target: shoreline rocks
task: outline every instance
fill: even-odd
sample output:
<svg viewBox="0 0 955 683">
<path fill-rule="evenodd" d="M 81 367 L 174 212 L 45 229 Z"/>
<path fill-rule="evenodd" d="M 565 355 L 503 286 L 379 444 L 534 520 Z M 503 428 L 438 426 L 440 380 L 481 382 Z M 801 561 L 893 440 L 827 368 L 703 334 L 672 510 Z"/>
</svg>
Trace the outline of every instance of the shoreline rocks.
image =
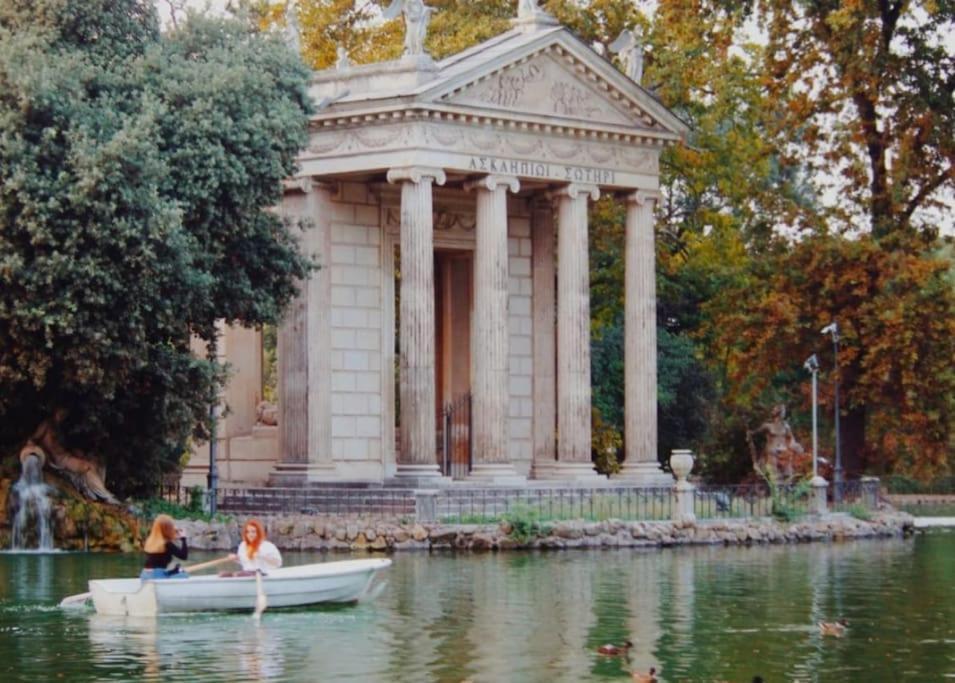
<svg viewBox="0 0 955 683">
<path fill-rule="evenodd" d="M 499 551 L 517 549 L 621 548 L 657 548 L 691 545 L 749 545 L 839 541 L 872 538 L 902 537 L 914 531 L 914 519 L 908 514 L 891 511 L 874 513 L 870 520 L 857 519 L 845 514 L 833 514 L 786 523 L 766 518 L 708 520 L 693 522 L 607 520 L 596 522 L 573 520 L 540 523 L 530 537 L 517 537 L 508 523 L 478 524 L 424 523 L 411 521 L 299 515 L 264 518 L 269 539 L 284 551 L 346 551 L 387 552 L 413 550 Z M 190 547 L 209 550 L 235 549 L 239 541 L 239 521 L 213 522 L 182 520 L 177 523 L 189 534 Z"/>
</svg>

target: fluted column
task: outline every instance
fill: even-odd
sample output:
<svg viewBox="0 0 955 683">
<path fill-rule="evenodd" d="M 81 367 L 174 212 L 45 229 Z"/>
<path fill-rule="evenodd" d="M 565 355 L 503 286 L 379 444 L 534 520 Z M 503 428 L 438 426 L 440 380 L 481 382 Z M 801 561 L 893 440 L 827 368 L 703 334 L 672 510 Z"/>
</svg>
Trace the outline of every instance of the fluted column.
<svg viewBox="0 0 955 683">
<path fill-rule="evenodd" d="M 471 330 L 471 368 L 473 463 L 470 478 L 484 481 L 519 483 L 524 481 L 508 458 L 508 430 L 507 426 L 509 390 L 508 373 L 508 244 L 507 190 L 515 193 L 520 189 L 517 177 L 490 175 L 465 185 L 466 189 L 476 191 L 476 243 L 473 274 L 474 305 Z"/>
<path fill-rule="evenodd" d="M 661 470 L 657 456 L 657 361 L 655 271 L 654 208 L 658 194 L 639 190 L 627 196 L 625 264 L 625 460 L 618 477 L 648 485 L 672 486 L 672 478 Z"/>
<path fill-rule="evenodd" d="M 556 459 L 556 362 L 555 275 L 556 271 L 554 209 L 552 201 L 541 196 L 533 202 L 531 221 L 533 272 L 533 394 L 534 406 L 533 429 L 533 477 L 538 478 L 550 478 Z"/>
<path fill-rule="evenodd" d="M 588 198 L 599 199 L 599 188 L 591 185 L 571 184 L 552 194 L 558 201 L 557 371 L 557 407 L 558 435 L 557 458 L 554 476 L 563 479 L 599 480 L 591 461 L 591 394 L 590 349 L 589 259 L 588 244 Z"/>
<path fill-rule="evenodd" d="M 308 481 L 334 480 L 338 478 L 332 456 L 331 439 L 331 327 L 330 323 L 331 295 L 330 257 L 331 251 L 331 202 L 337 186 L 305 178 L 288 182 L 281 212 L 288 219 L 307 221 L 311 226 L 304 232 L 303 251 L 317 260 L 319 267 L 306 282 L 300 283 L 300 292 L 293 302 L 278 332 L 279 416 L 279 461 L 269 477 L 273 484 L 293 484 Z"/>
<path fill-rule="evenodd" d="M 399 374 L 400 416 L 400 447 L 396 476 L 400 479 L 439 479 L 441 474 L 437 462 L 436 425 L 433 218 L 432 184 L 444 185 L 446 174 L 440 169 L 416 167 L 391 169 L 387 175 L 388 183 L 401 183 L 400 235 L 400 365 Z"/>
</svg>

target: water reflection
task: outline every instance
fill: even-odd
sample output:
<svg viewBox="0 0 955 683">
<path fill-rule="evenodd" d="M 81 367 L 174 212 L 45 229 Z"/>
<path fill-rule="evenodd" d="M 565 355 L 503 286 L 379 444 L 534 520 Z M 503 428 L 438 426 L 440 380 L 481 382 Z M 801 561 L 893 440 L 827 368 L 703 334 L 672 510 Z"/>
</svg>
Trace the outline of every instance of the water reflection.
<svg viewBox="0 0 955 683">
<path fill-rule="evenodd" d="M 910 540 L 787 547 L 726 548 L 479 555 L 397 555 L 388 586 L 374 603 L 342 608 L 267 612 L 259 625 L 244 613 L 168 616 L 157 619 L 129 619 L 61 611 L 52 606 L 64 595 L 81 591 L 88 578 L 134 572 L 139 559 L 132 556 L 0 556 L 0 681 L 69 679 L 73 680 L 310 681 L 516 682 L 628 680 L 631 672 L 657 667 L 663 681 L 750 681 L 756 673 L 771 681 L 893 680 L 904 676 L 935 681 L 955 673 L 955 535 L 933 535 Z M 821 638 L 816 622 L 848 617 L 851 631 L 844 639 Z M 602 657 L 595 652 L 602 643 L 634 642 L 629 657 Z M 288 553 L 289 565 L 311 562 L 324 556 Z"/>
</svg>

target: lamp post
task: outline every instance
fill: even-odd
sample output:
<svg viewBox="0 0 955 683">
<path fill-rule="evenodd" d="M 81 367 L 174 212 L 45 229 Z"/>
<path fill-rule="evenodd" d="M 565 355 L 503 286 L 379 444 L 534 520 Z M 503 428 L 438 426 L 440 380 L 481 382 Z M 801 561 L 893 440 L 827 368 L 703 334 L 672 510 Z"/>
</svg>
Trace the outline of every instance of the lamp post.
<svg viewBox="0 0 955 683">
<path fill-rule="evenodd" d="M 838 502 L 841 497 L 841 486 L 843 479 L 843 473 L 841 455 L 840 430 L 839 369 L 839 328 L 838 321 L 834 320 L 821 330 L 821 334 L 830 334 L 833 342 L 834 352 L 833 380 L 834 384 L 834 404 L 835 459 L 834 476 L 835 489 L 834 498 Z"/>
<path fill-rule="evenodd" d="M 818 406 L 817 396 L 818 388 L 818 376 L 819 366 L 817 356 L 813 353 L 804 363 L 805 369 L 811 373 L 812 383 L 812 467 L 813 481 L 818 477 L 817 459 L 818 457 L 818 422 L 817 418 Z"/>
<path fill-rule="evenodd" d="M 218 484 L 217 447 L 218 389 L 209 406 L 210 430 L 209 455 L 209 469 L 207 477 L 207 483 L 209 510 L 210 515 L 215 516 L 217 509 L 217 497 L 216 492 Z M 211 363 L 216 363 L 218 359 L 218 328 L 217 326 L 208 347 L 208 357 Z"/>
<path fill-rule="evenodd" d="M 218 483 L 217 452 L 217 403 L 210 403 L 210 420 L 209 469 L 207 480 L 209 511 L 210 515 L 215 516 L 217 509 L 217 496 L 216 492 Z"/>
</svg>

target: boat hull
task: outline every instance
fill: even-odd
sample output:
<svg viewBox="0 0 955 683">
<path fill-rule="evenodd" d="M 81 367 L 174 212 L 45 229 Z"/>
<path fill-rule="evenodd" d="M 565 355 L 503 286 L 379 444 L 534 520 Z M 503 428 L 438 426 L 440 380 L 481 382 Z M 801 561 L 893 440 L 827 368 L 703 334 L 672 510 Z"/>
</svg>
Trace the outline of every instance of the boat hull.
<svg viewBox="0 0 955 683">
<path fill-rule="evenodd" d="M 91 597 L 98 613 L 110 615 L 153 616 L 158 614 L 228 610 L 251 610 L 255 607 L 257 592 L 255 577 L 197 576 L 182 579 L 118 579 L 89 581 Z M 373 559 L 324 563 L 277 569 L 262 577 L 262 586 L 269 608 L 296 607 L 318 604 L 355 602 L 367 594 L 378 572 L 391 565 L 390 559 Z"/>
</svg>

